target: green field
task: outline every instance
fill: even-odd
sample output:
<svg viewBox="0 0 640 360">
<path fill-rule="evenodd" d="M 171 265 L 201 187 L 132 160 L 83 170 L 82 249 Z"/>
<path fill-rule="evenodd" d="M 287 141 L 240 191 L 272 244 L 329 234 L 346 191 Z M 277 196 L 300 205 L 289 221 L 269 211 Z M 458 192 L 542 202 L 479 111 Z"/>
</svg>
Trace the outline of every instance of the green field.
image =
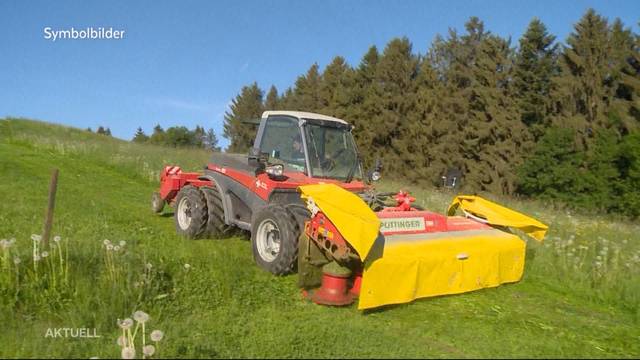
<svg viewBox="0 0 640 360">
<path fill-rule="evenodd" d="M 640 357 L 640 225 L 627 220 L 571 213 L 551 204 L 485 196 L 547 223 L 551 228 L 542 246 L 529 240 L 525 276 L 519 283 L 453 296 L 436 297 L 362 313 L 354 307 L 340 308 L 321 307 L 302 300 L 294 276 L 275 277 L 254 265 L 248 240 L 243 234 L 224 240 L 186 240 L 176 236 L 170 208 L 161 217 L 150 212 L 150 195 L 157 189 L 159 172 L 164 164 L 178 164 L 190 170 L 201 168 L 208 158 L 207 152 L 137 145 L 75 129 L 26 120 L 0 119 L 0 168 L 3 178 L 0 188 L 0 239 L 16 238 L 14 246 L 1 251 L 0 357 L 120 357 L 118 321 L 141 309 L 151 315 L 146 330 L 161 329 L 165 334 L 153 357 L 458 357 Z M 63 261 L 55 251 L 33 266 L 31 234 L 41 234 L 51 168 L 61 169 L 53 233 L 62 237 Z M 442 212 L 453 195 L 440 190 L 408 186 L 422 206 Z M 97 332 L 98 338 L 47 338 L 49 328 L 87 328 Z M 121 250 L 108 256 L 102 242 L 107 239 L 114 243 L 127 242 Z M 400 188 L 400 182 L 387 181 L 382 188 Z M 12 261 L 17 255 L 22 261 L 17 265 Z"/>
</svg>

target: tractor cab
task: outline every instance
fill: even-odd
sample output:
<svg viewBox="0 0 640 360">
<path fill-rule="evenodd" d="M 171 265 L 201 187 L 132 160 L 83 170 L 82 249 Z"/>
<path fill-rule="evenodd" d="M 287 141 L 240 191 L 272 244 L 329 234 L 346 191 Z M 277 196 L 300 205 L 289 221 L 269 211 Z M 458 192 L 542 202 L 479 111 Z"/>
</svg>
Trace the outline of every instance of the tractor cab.
<svg viewBox="0 0 640 360">
<path fill-rule="evenodd" d="M 263 114 L 251 154 L 254 160 L 262 159 L 268 174 L 282 175 L 284 173 L 301 173 L 310 178 L 322 178 L 348 182 L 357 179 L 362 180 L 363 174 L 356 146 L 351 132 L 352 126 L 343 120 L 319 114 L 291 111 L 267 111 Z"/>
</svg>

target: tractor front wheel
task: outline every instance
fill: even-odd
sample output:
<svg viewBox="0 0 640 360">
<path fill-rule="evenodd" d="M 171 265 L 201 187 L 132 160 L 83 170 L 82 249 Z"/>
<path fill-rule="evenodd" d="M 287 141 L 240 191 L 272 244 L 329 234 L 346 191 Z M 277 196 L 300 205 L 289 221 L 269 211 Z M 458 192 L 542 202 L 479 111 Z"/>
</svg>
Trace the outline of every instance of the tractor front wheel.
<svg viewBox="0 0 640 360">
<path fill-rule="evenodd" d="M 254 258 L 257 264 L 264 269 L 276 275 L 285 275 L 294 272 L 297 264 L 298 244 L 298 240 L 300 233 L 295 217 L 281 205 L 270 205 L 260 210 L 255 216 L 252 222 L 251 240 Z"/>
<path fill-rule="evenodd" d="M 206 201 L 203 193 L 196 187 L 191 185 L 187 185 L 180 190 L 176 198 L 176 203 L 174 216 L 175 220 L 176 230 L 178 234 L 190 239 L 195 239 L 200 237 L 205 231 L 207 223 L 207 210 Z"/>
</svg>

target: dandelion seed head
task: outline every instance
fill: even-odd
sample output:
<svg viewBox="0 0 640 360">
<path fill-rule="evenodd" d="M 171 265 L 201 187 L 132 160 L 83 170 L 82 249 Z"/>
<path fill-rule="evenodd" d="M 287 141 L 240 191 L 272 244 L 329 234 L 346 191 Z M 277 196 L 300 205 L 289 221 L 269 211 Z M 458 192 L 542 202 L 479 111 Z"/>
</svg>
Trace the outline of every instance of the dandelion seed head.
<svg viewBox="0 0 640 360">
<path fill-rule="evenodd" d="M 54 236 L 53 240 L 55 243 L 59 243 L 61 241 L 61 237 L 59 236 Z"/>
<path fill-rule="evenodd" d="M 15 257 L 13 260 L 15 265 L 17 265 L 21 263 L 21 259 L 19 257 Z"/>
<path fill-rule="evenodd" d="M 162 340 L 164 335 L 163 331 L 159 330 L 153 330 L 150 335 L 151 340 L 155 342 L 161 341 Z"/>
<path fill-rule="evenodd" d="M 112 244 L 108 244 L 106 247 L 107 251 L 112 251 L 114 248 Z"/>
<path fill-rule="evenodd" d="M 124 347 L 122 350 L 121 355 L 122 359 L 131 359 L 135 358 L 135 350 L 131 347 Z"/>
<path fill-rule="evenodd" d="M 115 245 L 113 248 L 114 251 L 117 252 L 121 249 L 119 245 Z"/>
<path fill-rule="evenodd" d="M 185 269 L 188 270 L 191 268 L 191 265 L 187 263 L 185 263 L 184 266 Z"/>
<path fill-rule="evenodd" d="M 103 243 L 106 247 L 107 246 L 111 244 L 110 240 L 106 239 L 104 241 L 103 239 Z"/>
<path fill-rule="evenodd" d="M 119 242 L 119 244 L 122 248 L 123 247 L 126 245 L 126 241 L 122 240 Z"/>
<path fill-rule="evenodd" d="M 34 242 L 40 242 L 42 238 L 41 235 L 33 234 L 32 233 L 31 238 Z"/>
<path fill-rule="evenodd" d="M 155 352 L 155 346 L 153 345 L 147 345 L 143 347 L 143 354 L 147 356 L 152 356 Z"/>
<path fill-rule="evenodd" d="M 151 263 L 147 263 L 146 266 L 146 268 L 150 270 L 151 268 L 152 270 L 153 265 Z"/>
<path fill-rule="evenodd" d="M 41 254 L 42 258 L 44 258 L 48 257 L 49 253 L 47 251 L 43 251 Z"/>
<path fill-rule="evenodd" d="M 34 255 L 34 258 L 33 258 L 35 262 L 37 262 L 41 260 L 41 256 L 39 255 Z"/>
<path fill-rule="evenodd" d="M 123 320 L 118 322 L 119 327 L 123 329 L 129 329 L 133 325 L 133 321 L 131 318 L 127 318 Z"/>
<path fill-rule="evenodd" d="M 139 311 L 141 310 L 134 312 L 133 316 L 134 320 L 135 320 L 140 323 L 144 323 L 148 321 L 149 319 L 149 315 L 143 311 Z"/>
</svg>

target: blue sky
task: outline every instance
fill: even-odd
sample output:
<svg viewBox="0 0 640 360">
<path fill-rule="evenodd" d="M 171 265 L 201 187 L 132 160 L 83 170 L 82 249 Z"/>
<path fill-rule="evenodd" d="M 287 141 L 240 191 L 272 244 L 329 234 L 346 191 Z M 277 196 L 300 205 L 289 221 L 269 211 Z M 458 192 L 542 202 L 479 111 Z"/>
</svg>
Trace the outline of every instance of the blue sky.
<svg viewBox="0 0 640 360">
<path fill-rule="evenodd" d="M 626 25 L 639 33 L 640 1 L 550 1 L 546 0 L 530 1 L 283 1 L 67 1 L 49 2 L 0 0 L 0 116 L 22 116 L 84 128 L 102 125 L 110 127 L 115 137 L 130 139 L 139 125 L 149 133 L 156 123 L 164 126 L 185 125 L 191 128 L 198 124 L 215 129 L 224 146 L 227 142 L 221 137 L 224 110 L 242 86 L 255 81 L 266 91 L 273 83 L 280 91 L 289 86 L 316 61 L 323 68 L 337 55 L 343 55 L 351 65 L 357 65 L 369 46 L 375 45 L 382 49 L 393 37 L 406 36 L 413 42 L 415 52 L 424 53 L 437 33 L 446 34 L 449 27 L 461 30 L 468 17 L 475 15 L 485 22 L 485 29 L 504 36 L 512 36 L 515 43 L 533 16 L 539 17 L 559 40 L 564 40 L 586 9 L 591 7 L 611 20 L 619 16 Z M 56 30 L 89 27 L 111 27 L 125 31 L 123 40 L 45 40 L 43 29 L 48 26 Z"/>
</svg>

